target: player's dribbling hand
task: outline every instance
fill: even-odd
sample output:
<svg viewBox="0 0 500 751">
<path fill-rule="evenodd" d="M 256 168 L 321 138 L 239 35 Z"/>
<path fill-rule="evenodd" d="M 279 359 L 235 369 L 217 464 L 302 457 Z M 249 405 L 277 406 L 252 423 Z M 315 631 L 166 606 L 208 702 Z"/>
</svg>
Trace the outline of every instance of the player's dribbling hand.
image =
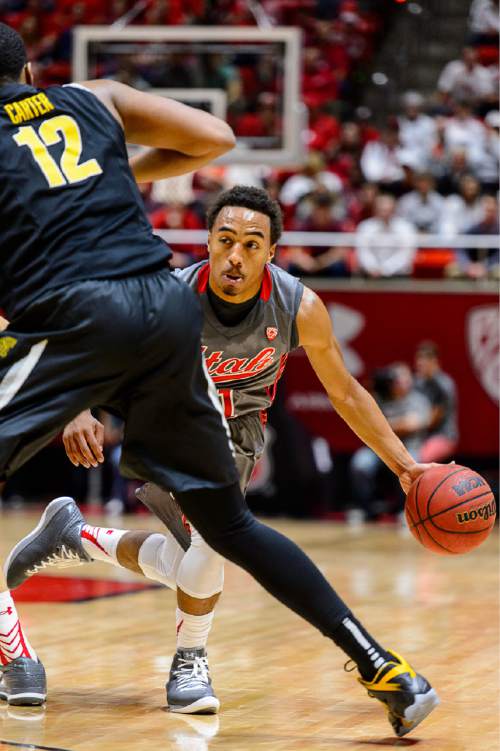
<svg viewBox="0 0 500 751">
<path fill-rule="evenodd" d="M 429 469 L 434 467 L 441 466 L 439 463 L 416 463 L 400 474 L 399 479 L 401 486 L 405 494 L 408 494 L 410 488 L 414 481 L 422 474 Z"/>
<path fill-rule="evenodd" d="M 104 441 L 104 427 L 91 413 L 89 409 L 80 414 L 69 423 L 66 426 L 63 433 L 63 441 L 67 456 L 75 467 L 81 465 L 87 468 L 96 467 L 105 460 L 102 449 Z"/>
</svg>

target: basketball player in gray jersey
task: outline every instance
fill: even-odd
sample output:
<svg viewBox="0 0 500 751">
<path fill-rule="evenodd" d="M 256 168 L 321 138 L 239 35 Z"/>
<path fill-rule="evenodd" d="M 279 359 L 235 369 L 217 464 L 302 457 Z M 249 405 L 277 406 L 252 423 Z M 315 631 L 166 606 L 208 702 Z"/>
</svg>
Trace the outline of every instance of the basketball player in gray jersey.
<svg viewBox="0 0 500 751">
<path fill-rule="evenodd" d="M 346 371 L 326 308 L 316 294 L 287 273 L 271 263 L 281 231 L 281 209 L 262 190 L 239 186 L 222 194 L 209 213 L 209 260 L 177 272 L 197 294 L 204 314 L 202 341 L 205 365 L 216 386 L 230 431 L 242 490 L 246 490 L 253 469 L 263 451 L 265 414 L 273 399 L 290 350 L 302 345 L 336 409 L 355 431 L 399 477 L 406 492 L 413 476 L 397 470 L 406 451 L 367 392 Z M 211 685 L 206 652 L 206 645 L 216 603 L 223 588 L 223 559 L 206 544 L 195 529 L 186 530 L 174 501 L 161 489 L 149 484 L 139 490 L 139 497 L 164 520 L 169 529 L 166 534 L 92 527 L 80 516 L 82 562 L 92 558 L 130 569 L 173 588 L 177 587 L 177 646 L 167 687 L 167 700 L 171 711 L 183 713 L 217 712 L 220 705 Z M 390 720 L 397 735 L 405 735 L 432 710 L 439 700 L 426 680 L 414 672 L 404 658 L 380 646 L 350 613 L 342 622 L 342 637 L 336 643 L 356 662 L 365 688 L 388 706 Z M 15 547 L 8 559 L 6 579 L 18 582 L 55 561 L 53 557 L 40 562 L 40 537 L 52 537 L 51 549 L 57 546 L 62 563 L 79 557 L 78 549 L 64 542 L 68 538 L 56 516 L 53 520 L 43 524 Z M 75 465 L 94 466 L 103 461 L 103 426 L 88 412 L 82 413 L 65 428 L 64 441 L 68 456 Z M 74 528 L 75 503 L 67 498 Z M 36 550 L 37 559 L 29 560 L 30 549 Z M 178 426 L 178 441 L 183 441 L 182 426 Z M 350 388 L 353 398 L 345 398 Z"/>
</svg>

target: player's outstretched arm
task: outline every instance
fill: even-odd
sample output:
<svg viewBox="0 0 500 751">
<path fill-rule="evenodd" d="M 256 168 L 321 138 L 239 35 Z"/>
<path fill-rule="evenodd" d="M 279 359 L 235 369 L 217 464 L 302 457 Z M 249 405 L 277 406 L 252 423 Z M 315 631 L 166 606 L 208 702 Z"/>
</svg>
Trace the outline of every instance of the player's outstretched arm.
<svg viewBox="0 0 500 751">
<path fill-rule="evenodd" d="M 374 399 L 350 374 L 346 369 L 338 342 L 334 334 L 329 314 L 320 298 L 306 286 L 297 318 L 299 342 L 304 348 L 314 370 L 323 385 L 334 408 L 366 445 L 373 449 L 384 462 L 399 478 L 404 491 L 407 492 L 412 482 L 431 465 L 417 464 L 391 428 Z"/>
<path fill-rule="evenodd" d="M 84 86 L 90 88 L 123 126 L 127 142 L 152 147 L 131 159 L 130 163 L 137 182 L 147 182 L 186 173 L 200 168 L 233 148 L 235 144 L 235 138 L 229 124 L 203 111 L 166 98 L 139 91 L 119 82 L 107 80 L 85 81 Z"/>
<path fill-rule="evenodd" d="M 1 316 L 0 317 L 0 331 L 2 331 L 4 330 L 8 327 L 9 323 L 6 319 Z"/>
</svg>

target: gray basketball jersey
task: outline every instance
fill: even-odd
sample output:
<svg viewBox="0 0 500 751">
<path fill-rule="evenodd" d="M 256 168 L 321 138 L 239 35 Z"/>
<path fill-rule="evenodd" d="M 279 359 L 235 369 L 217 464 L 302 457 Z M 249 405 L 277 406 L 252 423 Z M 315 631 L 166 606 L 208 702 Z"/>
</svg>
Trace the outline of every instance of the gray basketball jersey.
<svg viewBox="0 0 500 751">
<path fill-rule="evenodd" d="M 274 399 L 278 382 L 284 370 L 289 352 L 298 346 L 296 319 L 303 293 L 303 285 L 299 280 L 273 264 L 268 264 L 265 269 L 260 298 L 242 322 L 234 326 L 225 326 L 216 317 L 206 293 L 210 271 L 208 261 L 204 261 L 176 272 L 199 296 L 204 318 L 202 345 L 207 369 L 220 395 L 226 418 L 230 420 L 254 413 L 259 413 L 264 423 L 266 410 L 270 407 Z"/>
</svg>

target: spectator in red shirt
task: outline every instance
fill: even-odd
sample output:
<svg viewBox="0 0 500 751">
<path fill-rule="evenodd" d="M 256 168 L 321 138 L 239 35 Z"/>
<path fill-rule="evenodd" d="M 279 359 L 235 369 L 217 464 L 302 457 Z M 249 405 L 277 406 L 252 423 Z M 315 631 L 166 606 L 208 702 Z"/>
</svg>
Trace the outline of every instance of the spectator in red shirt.
<svg viewBox="0 0 500 751">
<path fill-rule="evenodd" d="M 323 59 L 326 60 L 334 72 L 339 85 L 342 83 L 348 74 L 351 66 L 351 59 L 345 46 L 337 43 L 332 44 L 332 37 L 333 25 L 331 21 L 322 19 L 314 19 L 314 44 L 320 48 Z"/>
<path fill-rule="evenodd" d="M 158 209 L 149 216 L 153 229 L 186 229 L 190 230 L 203 229 L 205 225 L 196 212 L 191 209 L 188 205 L 184 205 L 180 203 L 171 203 Z M 205 246 L 189 245 L 185 245 L 179 246 L 171 245 L 173 256 L 170 263 L 174 266 L 182 268 L 200 260 L 205 257 L 206 251 Z"/>
<path fill-rule="evenodd" d="M 356 122 L 349 121 L 342 124 L 338 143 L 334 144 L 329 150 L 327 154 L 327 160 L 329 165 L 329 169 L 340 177 L 344 183 L 348 182 L 354 165 L 359 166 L 363 145 L 360 126 Z"/>
<path fill-rule="evenodd" d="M 175 25 L 188 23 L 192 20 L 193 16 L 186 7 L 187 3 L 180 0 L 155 0 L 155 2 L 151 3 L 144 14 L 143 20 L 146 25 Z"/>
<path fill-rule="evenodd" d="M 334 149 L 339 138 L 341 130 L 337 118 L 330 114 L 328 106 L 322 103 L 322 97 L 313 92 L 303 94 L 303 99 L 309 111 L 308 148 L 312 150 L 325 151 Z"/>
<path fill-rule="evenodd" d="M 302 80 L 302 89 L 306 92 L 313 91 L 318 97 L 322 104 L 326 104 L 337 98 L 337 94 L 338 84 L 336 75 L 332 67 L 323 57 L 319 47 L 314 46 L 305 48 L 304 53 L 304 70 Z"/>
<path fill-rule="evenodd" d="M 347 196 L 346 204 L 347 206 L 347 215 L 356 227 L 361 221 L 374 217 L 376 200 L 379 194 L 379 187 L 374 183 L 365 182 L 359 190 Z"/>
<path fill-rule="evenodd" d="M 278 111 L 278 107 L 276 96 L 269 92 L 262 92 L 258 97 L 255 109 L 250 109 L 237 119 L 235 125 L 235 132 L 238 137 L 253 138 L 269 138 L 281 141 L 281 122 Z M 267 144 L 268 147 L 275 147 L 279 144 Z"/>
</svg>

